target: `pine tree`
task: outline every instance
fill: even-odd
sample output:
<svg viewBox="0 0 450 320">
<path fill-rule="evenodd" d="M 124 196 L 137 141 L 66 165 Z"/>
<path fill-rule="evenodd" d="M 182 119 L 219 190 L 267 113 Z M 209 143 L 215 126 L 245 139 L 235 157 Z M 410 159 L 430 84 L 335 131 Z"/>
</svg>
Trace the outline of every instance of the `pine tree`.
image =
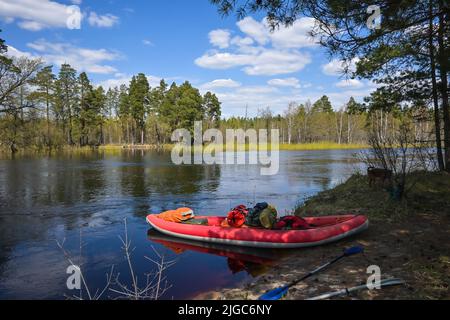
<svg viewBox="0 0 450 320">
<path fill-rule="evenodd" d="M 210 128 L 214 126 L 217 126 L 221 116 L 221 104 L 219 100 L 216 95 L 211 93 L 212 92 L 208 92 L 203 96 L 203 101 L 205 113 L 206 120 L 208 121 L 208 127 Z"/>
<path fill-rule="evenodd" d="M 100 145 L 104 144 L 104 124 L 105 120 L 106 100 L 106 96 L 103 88 L 104 87 L 100 86 L 91 91 L 89 99 L 90 103 L 89 116 L 88 115 L 90 132 L 95 132 L 96 145 Z"/>
<path fill-rule="evenodd" d="M 55 84 L 56 77 L 52 71 L 52 66 L 46 66 L 36 74 L 36 77 L 32 80 L 32 84 L 36 87 L 35 91 L 32 95 L 32 99 L 36 100 L 38 103 L 42 103 L 45 107 L 46 121 L 46 131 L 45 142 L 48 147 L 52 146 L 51 134 L 50 130 L 51 126 L 51 121 L 50 114 L 53 102 L 54 104 Z"/>
<path fill-rule="evenodd" d="M 140 140 L 141 144 L 144 144 L 145 134 L 145 127 L 148 103 L 148 96 L 150 88 L 147 78 L 144 74 L 141 73 L 131 79 L 129 90 L 129 101 L 131 110 L 131 114 L 135 122 L 137 127 L 136 129 L 140 131 Z M 133 135 L 136 137 L 137 132 Z"/>
<path fill-rule="evenodd" d="M 89 144 L 89 130 L 88 125 L 91 120 L 92 114 L 92 100 L 92 92 L 93 88 L 87 75 L 85 72 L 84 72 L 79 75 L 78 79 L 79 91 L 79 115 L 78 119 L 80 126 L 80 130 L 79 145 L 83 147 Z"/>
<path fill-rule="evenodd" d="M 316 102 L 313 106 L 313 112 L 325 113 L 330 114 L 334 112 L 330 101 L 328 97 L 325 95 Z"/>
<path fill-rule="evenodd" d="M 62 120 L 63 126 L 63 131 L 67 138 L 67 143 L 70 145 L 74 145 L 73 132 L 73 124 L 75 116 L 77 111 L 78 103 L 77 99 L 78 89 L 77 74 L 76 70 L 72 68 L 69 64 L 63 64 L 60 69 L 58 79 L 56 82 L 57 90 L 60 95 L 59 99 L 60 107 L 60 112 Z"/>
</svg>

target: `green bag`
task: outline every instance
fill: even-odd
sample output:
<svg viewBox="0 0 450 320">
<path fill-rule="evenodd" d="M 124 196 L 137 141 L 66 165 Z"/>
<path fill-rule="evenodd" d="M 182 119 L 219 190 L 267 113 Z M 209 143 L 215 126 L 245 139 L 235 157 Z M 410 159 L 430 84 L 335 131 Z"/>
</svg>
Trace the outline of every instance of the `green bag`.
<svg viewBox="0 0 450 320">
<path fill-rule="evenodd" d="M 261 226 L 265 228 L 266 229 L 272 229 L 273 227 L 277 222 L 277 212 L 276 208 L 271 205 L 270 205 L 260 213 L 259 218 Z"/>
</svg>

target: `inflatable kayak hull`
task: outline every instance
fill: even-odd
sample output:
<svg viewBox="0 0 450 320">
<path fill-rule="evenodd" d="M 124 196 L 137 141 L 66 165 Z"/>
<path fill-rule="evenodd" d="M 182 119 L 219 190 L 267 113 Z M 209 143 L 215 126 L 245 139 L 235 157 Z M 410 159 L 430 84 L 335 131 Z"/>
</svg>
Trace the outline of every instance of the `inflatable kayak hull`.
<svg viewBox="0 0 450 320">
<path fill-rule="evenodd" d="M 254 228 L 240 228 L 220 227 L 225 217 L 196 217 L 201 218 L 208 219 L 208 226 L 191 225 L 164 221 L 156 215 L 149 215 L 146 220 L 156 230 L 167 235 L 184 239 L 205 242 L 241 246 L 261 248 L 273 248 L 280 249 L 309 247 L 323 245 L 328 243 L 335 242 L 359 233 L 367 229 L 369 225 L 367 217 L 360 215 L 337 216 L 305 218 L 308 223 L 315 227 L 307 230 L 270 230 Z"/>
</svg>

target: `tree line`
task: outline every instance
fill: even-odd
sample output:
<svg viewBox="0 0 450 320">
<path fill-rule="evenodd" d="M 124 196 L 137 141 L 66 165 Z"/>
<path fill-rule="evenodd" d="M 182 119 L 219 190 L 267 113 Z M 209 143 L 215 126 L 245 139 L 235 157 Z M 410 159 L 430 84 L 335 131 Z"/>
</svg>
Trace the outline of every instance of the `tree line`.
<svg viewBox="0 0 450 320">
<path fill-rule="evenodd" d="M 107 89 L 93 85 L 85 72 L 79 73 L 68 64 L 62 64 L 56 75 L 51 66 L 43 66 L 41 61 L 23 57 L 11 59 L 5 55 L 7 48 L 2 41 L 2 52 L 0 64 L 0 78 L 5 85 L 0 88 L 0 142 L 14 153 L 21 149 L 32 147 L 38 149 L 55 149 L 65 146 L 83 147 L 110 144 L 132 145 L 141 144 L 163 145 L 171 142 L 172 133 L 175 129 L 186 128 L 193 130 L 195 121 L 203 121 L 205 128 L 234 129 L 280 129 L 280 143 L 289 144 L 332 142 L 343 144 L 368 144 L 370 127 L 381 122 L 385 131 L 395 132 L 395 125 L 388 125 L 388 118 L 394 122 L 402 117 L 411 118 L 415 133 L 423 139 L 433 139 L 430 121 L 432 114 L 421 104 L 402 109 L 400 105 L 386 112 L 378 108 L 377 100 L 368 97 L 365 103 L 359 103 L 352 97 L 339 109 L 333 107 L 328 97 L 324 96 L 313 103 L 309 101 L 302 104 L 292 102 L 282 114 L 274 114 L 270 107 L 259 109 L 257 117 L 233 117 L 221 119 L 221 103 L 215 94 L 208 92 L 203 95 L 187 81 L 180 85 L 173 82 L 170 86 L 162 79 L 157 87 L 151 88 L 146 76 L 142 73 L 132 77 L 130 84 Z"/>
<path fill-rule="evenodd" d="M 44 66 L 40 60 L 23 57 L 9 58 L 4 40 L 0 40 L 0 123 L 0 143 L 14 153 L 23 148 L 32 147 L 40 149 L 52 149 L 68 146 L 82 147 L 109 144 L 161 144 L 170 142 L 172 132 L 178 128 L 193 128 L 195 121 L 204 121 L 208 127 L 215 127 L 219 122 L 221 115 L 221 104 L 215 94 L 208 92 L 203 95 L 187 81 L 180 85 L 173 83 L 169 86 L 163 79 L 155 89 L 150 87 L 147 77 L 141 73 L 133 77 L 128 85 L 106 89 L 101 86 L 94 86 L 85 72 L 79 73 L 69 64 L 61 64 L 58 74 L 54 74 L 52 66 Z"/>
</svg>

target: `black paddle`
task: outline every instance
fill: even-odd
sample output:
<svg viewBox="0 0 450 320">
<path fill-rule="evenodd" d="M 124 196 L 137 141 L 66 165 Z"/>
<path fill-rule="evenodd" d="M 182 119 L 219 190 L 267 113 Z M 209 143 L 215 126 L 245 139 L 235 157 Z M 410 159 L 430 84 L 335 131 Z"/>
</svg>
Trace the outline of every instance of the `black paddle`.
<svg viewBox="0 0 450 320">
<path fill-rule="evenodd" d="M 347 257 L 361 253 L 364 251 L 364 247 L 357 246 L 346 250 L 342 255 L 325 264 L 314 270 L 310 272 L 301 278 L 290 283 L 282 287 L 269 291 L 263 295 L 259 297 L 259 300 L 272 301 L 279 300 L 286 296 L 290 288 L 307 279 L 323 270 L 342 259 Z"/>
</svg>

